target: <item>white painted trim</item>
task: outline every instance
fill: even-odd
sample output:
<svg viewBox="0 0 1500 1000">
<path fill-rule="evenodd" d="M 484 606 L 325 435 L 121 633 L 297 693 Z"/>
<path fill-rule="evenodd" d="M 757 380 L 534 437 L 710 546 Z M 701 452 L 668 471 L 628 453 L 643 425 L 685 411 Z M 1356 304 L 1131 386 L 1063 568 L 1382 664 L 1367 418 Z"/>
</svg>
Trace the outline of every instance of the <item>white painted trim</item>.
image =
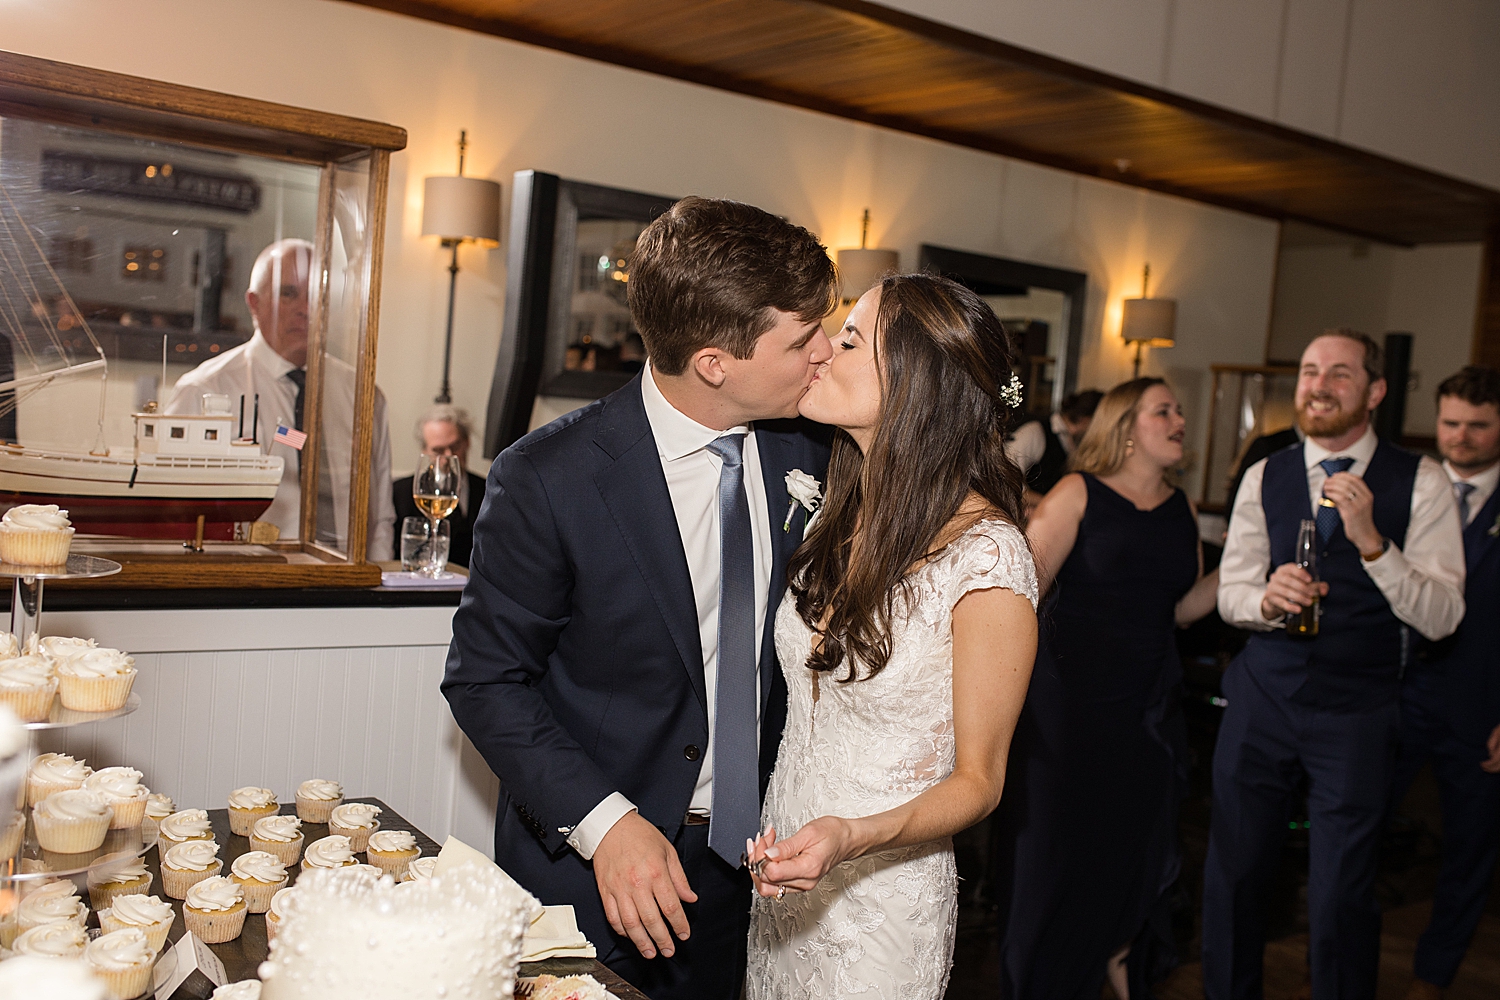
<svg viewBox="0 0 1500 1000">
<path fill-rule="evenodd" d="M 389 647 L 448 646 L 454 607 L 331 608 L 75 611 L 43 612 L 42 634 L 91 637 L 101 644 L 134 654 L 180 652 Z"/>
</svg>

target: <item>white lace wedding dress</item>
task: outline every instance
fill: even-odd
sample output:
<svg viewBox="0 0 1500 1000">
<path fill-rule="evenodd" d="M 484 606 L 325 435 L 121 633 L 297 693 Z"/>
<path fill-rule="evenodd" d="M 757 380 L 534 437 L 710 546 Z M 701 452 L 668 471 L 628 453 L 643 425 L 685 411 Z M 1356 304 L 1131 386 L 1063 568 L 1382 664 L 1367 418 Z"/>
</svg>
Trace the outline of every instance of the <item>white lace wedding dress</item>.
<svg viewBox="0 0 1500 1000">
<path fill-rule="evenodd" d="M 967 592 L 1004 587 L 1037 603 L 1035 570 L 1023 535 L 1011 524 L 989 519 L 976 525 L 911 576 L 913 599 L 908 607 L 898 598 L 893 621 L 892 654 L 887 666 L 873 678 L 840 684 L 846 668 L 817 677 L 805 667 L 813 633 L 797 615 L 792 594 L 785 596 L 775 620 L 775 642 L 789 688 L 788 718 L 763 813 L 763 826 L 774 823 L 779 837 L 787 837 L 818 816 L 862 817 L 899 806 L 950 775 L 954 765 L 951 610 Z M 878 1000 L 938 1000 L 944 995 L 950 970 L 956 921 L 957 879 L 950 838 L 868 856 L 835 866 L 810 893 L 788 893 L 782 901 L 755 896 L 749 940 L 747 1000 L 817 1000 L 858 996 Z"/>
</svg>

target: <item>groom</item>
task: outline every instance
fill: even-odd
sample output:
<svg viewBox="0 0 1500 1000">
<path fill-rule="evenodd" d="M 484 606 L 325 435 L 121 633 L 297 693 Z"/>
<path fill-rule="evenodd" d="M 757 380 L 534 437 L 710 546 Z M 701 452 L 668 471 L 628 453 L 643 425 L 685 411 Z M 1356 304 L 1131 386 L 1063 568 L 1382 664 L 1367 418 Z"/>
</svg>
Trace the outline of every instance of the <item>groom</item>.
<svg viewBox="0 0 1500 1000">
<path fill-rule="evenodd" d="M 687 197 L 646 227 L 630 260 L 629 304 L 650 360 L 630 385 L 523 438 L 496 458 L 475 528 L 471 575 L 458 611 L 442 689 L 458 722 L 503 783 L 494 843 L 497 862 L 547 904 L 571 904 L 603 961 L 654 999 L 739 997 L 744 970 L 751 882 L 741 862 L 746 839 L 758 833 L 760 802 L 785 719 L 785 686 L 774 654 L 773 621 L 785 587 L 787 561 L 801 539 L 808 513 L 789 498 L 785 477 L 795 468 L 823 480 L 829 452 L 814 426 L 795 419 L 798 401 L 833 350 L 820 325 L 836 295 L 834 266 L 813 234 L 758 209 L 734 202 Z"/>
</svg>

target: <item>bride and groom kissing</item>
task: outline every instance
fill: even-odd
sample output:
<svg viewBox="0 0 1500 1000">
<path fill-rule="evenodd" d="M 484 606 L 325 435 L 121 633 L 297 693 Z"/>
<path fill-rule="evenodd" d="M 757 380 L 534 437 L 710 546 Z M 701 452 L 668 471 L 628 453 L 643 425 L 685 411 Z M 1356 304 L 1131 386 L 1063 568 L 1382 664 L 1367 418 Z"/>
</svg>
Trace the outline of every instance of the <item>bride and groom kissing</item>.
<svg viewBox="0 0 1500 1000">
<path fill-rule="evenodd" d="M 987 305 L 959 284 L 929 275 L 890 276 L 860 299 L 832 342 L 820 326 L 837 299 L 837 277 L 825 249 L 810 232 L 742 203 L 688 197 L 645 228 L 630 261 L 629 305 L 651 362 L 627 387 L 533 432 L 499 455 L 490 472 L 442 689 L 459 724 L 502 782 L 495 837 L 496 862 L 547 903 L 569 903 L 603 961 L 655 1000 L 676 998 L 943 997 L 957 918 L 952 836 L 995 808 L 1036 648 L 1036 573 L 1021 529 L 1022 479 L 1003 442 L 1019 406 L 1018 352 Z"/>
</svg>

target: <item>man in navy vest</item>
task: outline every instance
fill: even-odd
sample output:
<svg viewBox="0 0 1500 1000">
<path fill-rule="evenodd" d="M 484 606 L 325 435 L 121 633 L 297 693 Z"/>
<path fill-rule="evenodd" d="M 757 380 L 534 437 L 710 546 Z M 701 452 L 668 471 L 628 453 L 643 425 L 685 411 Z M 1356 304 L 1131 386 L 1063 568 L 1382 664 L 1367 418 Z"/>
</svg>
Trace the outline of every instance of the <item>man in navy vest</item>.
<svg viewBox="0 0 1500 1000">
<path fill-rule="evenodd" d="M 1307 439 L 1250 467 L 1237 493 L 1222 565 L 1218 604 L 1223 620 L 1256 633 L 1224 676 L 1225 710 L 1213 761 L 1213 808 L 1204 888 L 1203 975 L 1207 1000 L 1257 1000 L 1261 997 L 1266 895 L 1304 774 L 1307 780 L 1310 845 L 1307 896 L 1311 995 L 1321 1000 L 1374 1000 L 1381 920 L 1373 894 L 1378 836 L 1386 810 L 1395 755 L 1400 675 L 1419 636 L 1435 641 L 1452 633 L 1463 616 L 1464 559 L 1458 519 L 1449 483 L 1438 464 L 1377 440 L 1369 420 L 1385 393 L 1378 345 L 1361 333 L 1335 329 L 1315 339 L 1302 354 L 1295 398 L 1298 422 Z M 1319 581 L 1293 563 L 1299 527 L 1302 520 L 1316 521 Z M 1297 638 L 1284 629 L 1284 619 L 1317 601 L 1322 617 L 1316 637 Z"/>
<path fill-rule="evenodd" d="M 1408 1000 L 1439 1000 L 1455 976 L 1483 912 L 1500 849 L 1500 614 L 1500 493 L 1500 371 L 1471 365 L 1443 382 L 1438 389 L 1437 441 L 1462 524 L 1467 570 L 1465 597 L 1468 614 L 1450 638 L 1421 648 L 1402 685 L 1400 741 L 1393 800 L 1398 803 L 1421 768 L 1430 761 L 1441 792 L 1443 856 L 1428 927 L 1418 942 Z"/>
</svg>

